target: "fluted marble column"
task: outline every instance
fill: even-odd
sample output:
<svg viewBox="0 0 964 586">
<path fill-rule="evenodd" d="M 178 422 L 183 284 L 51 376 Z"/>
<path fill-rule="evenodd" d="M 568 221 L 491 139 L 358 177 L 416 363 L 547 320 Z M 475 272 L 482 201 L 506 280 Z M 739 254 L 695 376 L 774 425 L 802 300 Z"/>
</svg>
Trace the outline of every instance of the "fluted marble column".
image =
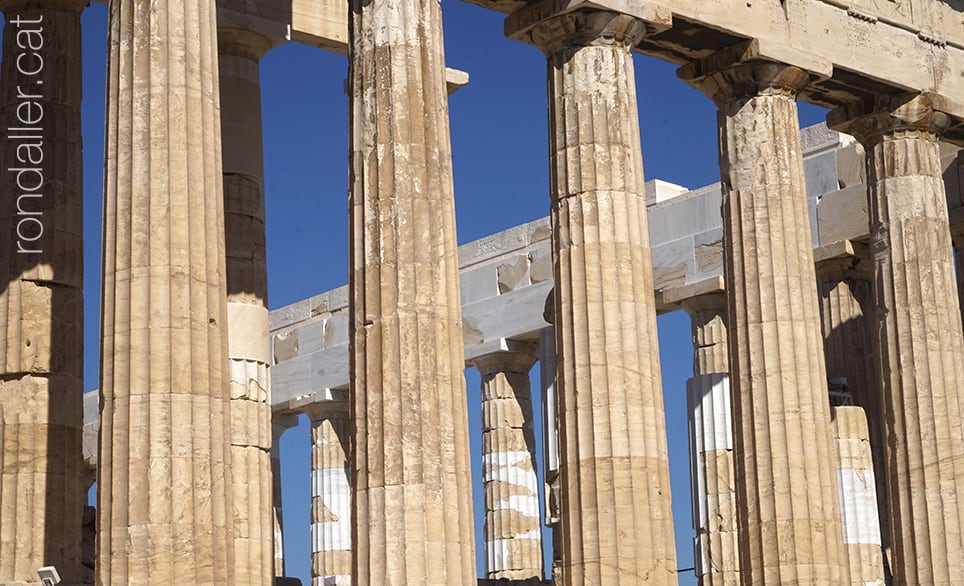
<svg viewBox="0 0 964 586">
<path fill-rule="evenodd" d="M 858 246 L 859 252 L 820 260 L 816 263 L 822 332 L 829 381 L 846 380 L 847 389 L 854 404 L 863 408 L 873 461 L 870 471 L 875 473 L 879 534 L 879 540 L 884 548 L 888 548 L 887 530 L 884 437 L 884 422 L 881 415 L 879 385 L 874 364 L 874 353 L 869 312 L 870 302 L 871 270 L 865 247 Z M 848 542 L 847 527 L 844 524 L 844 539 Z M 844 521 L 848 516 L 844 510 Z"/>
<path fill-rule="evenodd" d="M 885 585 L 880 526 L 878 518 L 876 484 L 868 427 L 864 409 L 858 406 L 836 406 L 831 408 L 836 462 L 838 472 L 844 541 L 848 565 L 846 578 L 840 583 L 855 586 L 881 586 Z"/>
<path fill-rule="evenodd" d="M 561 449 L 561 508 L 563 583 L 569 585 L 677 584 L 665 425 L 661 387 L 652 274 L 632 50 L 645 32 L 645 24 L 631 17 L 610 12 L 592 11 L 558 15 L 533 27 L 530 40 L 548 56 L 551 188 L 555 290 L 555 317 Z"/>
<path fill-rule="evenodd" d="M 483 494 L 485 513 L 483 535 L 486 558 L 485 576 L 490 579 L 514 579 L 523 580 L 544 575 L 541 530 L 541 513 L 536 468 L 535 442 L 529 373 L 536 360 L 536 346 L 528 343 L 508 342 L 509 350 L 486 355 L 472 361 L 481 374 L 482 398 L 481 408 L 482 422 Z"/>
<path fill-rule="evenodd" d="M 896 584 L 934 585 L 964 584 L 964 501 L 964 424 L 961 417 L 961 390 L 964 386 L 964 336 L 956 294 L 954 264 L 939 149 L 941 133 L 949 121 L 929 95 L 880 96 L 874 104 L 857 104 L 833 111 L 827 118 L 833 127 L 854 135 L 864 145 L 867 155 L 871 253 L 874 277 L 872 291 L 877 370 L 882 388 L 882 405 L 886 429 L 888 496 L 893 557 L 892 569 Z"/>
<path fill-rule="evenodd" d="M 311 459 L 311 564 L 312 586 L 344 586 L 352 584 L 351 496 L 348 459 L 351 425 L 346 402 L 342 401 L 335 406 L 323 403 L 312 405 L 306 411 L 311 421 L 312 452 Z"/>
<path fill-rule="evenodd" d="M 265 215 L 259 61 L 272 46 L 271 40 L 259 34 L 238 29 L 220 28 L 218 34 L 223 174 L 228 325 L 228 376 L 230 393 L 235 549 L 235 585 L 272 586 L 274 579 L 274 524 L 270 451 L 272 438 L 271 421 L 265 229 Z"/>
<path fill-rule="evenodd" d="M 475 585 L 476 577 L 460 296 L 454 213 L 454 197 L 440 6 L 437 0 L 352 0 L 349 25 L 350 165 L 351 248 L 350 261 L 351 312 L 350 348 L 354 434 L 352 449 L 354 580 L 356 584 Z"/>
<path fill-rule="evenodd" d="M 5 22 L 0 80 L 0 157 L 0 192 L 5 196 L 0 212 L 0 320 L 0 571 L 0 584 L 39 583 L 37 567 L 55 564 L 66 584 L 82 583 L 82 519 L 85 495 L 82 455 L 83 327 L 82 153 L 80 104 L 82 91 L 80 14 L 87 1 L 47 1 L 0 0 Z"/>
<path fill-rule="evenodd" d="M 838 584 L 845 568 L 824 359 L 799 128 L 795 96 L 810 78 L 806 72 L 791 66 L 766 62 L 740 62 L 724 51 L 681 68 L 679 76 L 707 94 L 718 106 L 720 158 L 723 197 L 724 273 L 728 304 L 728 340 L 733 403 L 741 579 L 746 583 L 773 585 Z"/>
<path fill-rule="evenodd" d="M 98 541 L 97 584 L 234 584 L 234 565 L 231 484 L 232 477 L 227 364 L 225 257 L 215 0 L 115 0 L 110 3 L 104 238 L 100 450 L 98 476 Z"/>
<path fill-rule="evenodd" d="M 740 577 L 735 478 L 726 319 L 726 298 L 721 292 L 701 295 L 684 301 L 683 305 L 692 320 L 692 335 L 694 351 L 693 376 L 687 383 L 687 396 L 691 449 L 694 526 L 696 530 L 695 545 L 695 564 L 697 577 L 702 586 L 740 585 Z"/>
</svg>

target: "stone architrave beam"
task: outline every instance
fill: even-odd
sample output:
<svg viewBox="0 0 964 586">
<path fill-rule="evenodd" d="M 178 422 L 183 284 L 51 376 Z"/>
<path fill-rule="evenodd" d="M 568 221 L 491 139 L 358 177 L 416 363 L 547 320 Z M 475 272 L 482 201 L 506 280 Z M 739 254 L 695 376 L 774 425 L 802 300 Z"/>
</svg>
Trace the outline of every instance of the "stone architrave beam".
<svg viewBox="0 0 964 586">
<path fill-rule="evenodd" d="M 546 299 L 552 288 L 549 218 L 542 218 L 460 246 L 459 254 L 465 357 L 468 366 L 473 358 L 501 349 L 505 339 L 535 341 L 548 324 L 543 317 Z M 681 301 L 717 288 L 722 274 L 722 233 L 719 183 L 691 190 L 653 179 L 646 183 L 657 312 L 681 310 Z M 311 402 L 331 400 L 331 389 L 348 388 L 348 311 L 347 288 L 343 286 L 270 312 L 273 408 L 275 412 L 299 412 Z M 867 239 L 866 210 L 852 204 L 866 199 L 866 188 L 858 171 L 864 162 L 855 145 L 821 124 L 801 131 L 814 247 L 846 240 Z M 85 402 L 85 439 L 96 449 L 97 401 Z M 945 157 L 944 165 L 956 165 L 956 152 Z M 954 187 L 953 196 L 960 201 L 960 192 Z M 948 184 L 949 202 L 952 190 Z"/>
</svg>

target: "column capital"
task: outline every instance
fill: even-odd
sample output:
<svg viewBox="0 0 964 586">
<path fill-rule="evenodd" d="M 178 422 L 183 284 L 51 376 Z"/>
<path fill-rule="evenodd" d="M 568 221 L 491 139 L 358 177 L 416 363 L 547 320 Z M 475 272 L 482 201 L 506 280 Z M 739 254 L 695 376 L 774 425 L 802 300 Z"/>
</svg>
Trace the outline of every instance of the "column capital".
<svg viewBox="0 0 964 586">
<path fill-rule="evenodd" d="M 346 418 L 350 417 L 350 404 L 347 398 L 341 399 L 320 401 L 304 405 L 300 408 L 309 418 L 313 422 L 319 421 L 330 418 Z"/>
<path fill-rule="evenodd" d="M 219 54 L 235 55 L 260 60 L 271 49 L 280 44 L 278 40 L 250 30 L 230 27 L 218 27 L 218 48 Z"/>
<path fill-rule="evenodd" d="M 471 359 L 472 363 L 483 377 L 498 373 L 528 373 L 537 360 L 538 354 L 538 345 L 534 343 L 511 340 L 505 340 L 504 349 Z"/>
<path fill-rule="evenodd" d="M 815 268 L 818 284 L 822 283 L 849 280 L 869 281 L 872 277 L 872 267 L 870 262 L 870 253 L 868 246 L 864 243 L 846 240 L 820 247 L 814 251 Z"/>
<path fill-rule="evenodd" d="M 590 46 L 606 46 L 622 48 L 630 52 L 649 33 L 667 29 L 672 25 L 672 14 L 664 9 L 644 3 L 631 6 L 607 0 L 565 0 L 542 0 L 519 10 L 510 15 L 505 21 L 505 33 L 508 37 L 535 45 L 549 56 Z"/>
<path fill-rule="evenodd" d="M 704 93 L 722 110 L 727 110 L 732 106 L 738 107 L 751 98 L 763 94 L 782 94 L 794 99 L 799 92 L 810 80 L 810 75 L 802 69 L 791 65 L 766 61 L 738 61 L 713 68 L 712 56 L 706 59 L 694 62 L 679 69 L 677 74 L 685 82 Z"/>
<path fill-rule="evenodd" d="M 7 12 L 17 10 L 72 10 L 80 12 L 88 6 L 91 0 L 0 0 L 0 12 Z"/>
<path fill-rule="evenodd" d="M 726 296 L 724 291 L 719 291 L 709 292 L 685 299 L 680 302 L 680 306 L 689 314 L 692 316 L 699 312 L 710 311 L 716 311 L 725 312 L 727 304 Z"/>
<path fill-rule="evenodd" d="M 874 142 L 885 134 L 903 131 L 925 133 L 939 137 L 949 126 L 951 122 L 950 116 L 942 110 L 942 101 L 940 97 L 928 92 L 877 96 L 872 99 L 844 105 L 832 110 L 827 117 L 827 125 L 832 129 L 852 135 L 865 146 Z"/>
</svg>

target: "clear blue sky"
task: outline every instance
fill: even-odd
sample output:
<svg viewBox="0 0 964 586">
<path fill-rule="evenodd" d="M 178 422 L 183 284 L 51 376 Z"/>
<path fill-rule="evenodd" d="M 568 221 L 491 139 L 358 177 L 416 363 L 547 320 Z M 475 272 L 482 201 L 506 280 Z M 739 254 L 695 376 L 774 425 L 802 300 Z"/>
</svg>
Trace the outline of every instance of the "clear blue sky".
<svg viewBox="0 0 964 586">
<path fill-rule="evenodd" d="M 262 64 L 270 308 L 277 308 L 347 283 L 348 218 L 347 203 L 347 102 L 343 83 L 347 75 L 346 57 L 289 43 L 269 52 Z M 462 244 L 549 214 L 546 61 L 536 48 L 505 39 L 502 30 L 503 15 L 460 2 L 445 0 L 443 7 L 448 65 L 470 72 L 471 82 L 450 99 L 458 238 Z M 717 181 L 716 112 L 710 101 L 675 78 L 675 65 L 636 55 L 636 73 L 646 178 L 658 178 L 694 189 Z M 107 10 L 96 3 L 84 12 L 84 50 L 85 320 L 85 389 L 98 387 L 100 255 Z M 678 563 L 680 569 L 693 566 L 685 394 L 685 380 L 691 376 L 692 353 L 688 316 L 678 312 L 658 318 L 671 469 Z M 282 443 L 288 573 L 310 585 L 309 520 L 309 437 L 305 417 L 299 427 L 285 433 Z M 466 370 L 476 496 L 480 493 L 479 377 L 473 369 Z M 801 105 L 801 119 L 805 126 L 823 120 L 824 110 Z M 691 572 L 680 573 L 680 585 L 697 584 Z M 533 389 L 539 389 L 538 366 L 533 371 Z"/>
</svg>

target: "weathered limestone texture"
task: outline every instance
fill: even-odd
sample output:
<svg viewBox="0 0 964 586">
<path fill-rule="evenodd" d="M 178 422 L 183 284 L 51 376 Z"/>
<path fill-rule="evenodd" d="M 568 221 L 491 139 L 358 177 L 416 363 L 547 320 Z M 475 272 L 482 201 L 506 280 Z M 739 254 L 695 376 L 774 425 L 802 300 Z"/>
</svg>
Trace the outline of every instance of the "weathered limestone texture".
<svg viewBox="0 0 964 586">
<path fill-rule="evenodd" d="M 217 40 L 214 0 L 113 0 L 109 7 L 109 44 L 104 239 L 100 452 L 98 476 L 98 585 L 169 584 L 234 584 L 231 450 L 227 362 L 225 258 Z"/>
<path fill-rule="evenodd" d="M 311 568 L 313 586 L 345 586 L 351 584 L 352 555 L 351 538 L 351 498 L 348 456 L 351 427 L 346 402 L 341 402 L 335 410 L 329 405 L 322 403 L 312 405 L 307 412 L 311 420 L 312 447 L 311 466 Z"/>
<path fill-rule="evenodd" d="M 558 407 L 556 377 L 557 377 L 554 327 L 550 325 L 539 331 L 539 355 L 540 379 L 543 421 L 543 448 L 545 525 L 550 528 L 552 539 L 551 583 L 557 586 L 562 584 L 562 534 L 560 524 L 561 519 L 560 486 Z M 553 316 L 552 300 L 555 293 L 550 293 L 547 299 L 544 313 L 546 321 L 551 323 Z"/>
<path fill-rule="evenodd" d="M 352 323 L 350 327 L 353 435 L 352 454 L 354 582 L 358 584 L 468 586 L 476 583 L 463 341 L 454 212 L 454 197 L 440 6 L 437 0 L 353 0 L 350 9 L 350 207 L 352 211 L 350 269 Z"/>
<path fill-rule="evenodd" d="M 283 524 L 282 474 L 280 440 L 285 430 L 297 425 L 297 417 L 293 415 L 273 414 L 271 419 L 272 429 L 272 440 L 270 453 L 272 474 L 272 493 L 274 540 L 274 576 L 279 577 L 285 576 L 285 569 Z"/>
<path fill-rule="evenodd" d="M 472 361 L 481 374 L 482 398 L 481 408 L 482 420 L 483 495 L 485 514 L 483 534 L 486 564 L 484 575 L 488 578 L 520 580 L 543 576 L 543 559 L 541 529 L 541 515 L 536 467 L 535 441 L 529 373 L 536 360 L 536 348 L 534 344 L 508 341 L 508 351 L 485 355 Z"/>
<path fill-rule="evenodd" d="M 795 96 L 810 76 L 799 68 L 776 63 L 743 61 L 724 51 L 682 67 L 679 76 L 710 96 L 719 108 L 720 159 L 723 199 L 725 277 L 736 458 L 740 569 L 744 583 L 775 585 L 839 584 L 845 567 L 822 340 Z"/>
<path fill-rule="evenodd" d="M 5 196 L 0 211 L 0 327 L 4 328 L 0 340 L 0 584 L 39 583 L 36 569 L 45 565 L 56 564 L 66 585 L 82 583 L 82 517 L 85 500 L 82 453 L 83 325 L 82 157 L 80 105 L 82 88 L 80 14 L 87 2 L 2 0 L 0 6 L 5 18 L 0 85 L 0 121 L 2 125 L 0 191 Z"/>
<path fill-rule="evenodd" d="M 694 546 L 696 574 L 701 586 L 719 586 L 740 585 L 739 554 L 731 406 L 729 385 L 726 316 L 726 299 L 723 292 L 702 295 L 684 301 L 683 306 L 691 317 L 694 354 L 694 377 L 687 382 L 687 398 L 690 430 L 694 526 L 696 533 Z"/>
<path fill-rule="evenodd" d="M 834 436 L 835 460 L 837 466 L 845 550 L 848 563 L 847 576 L 841 583 L 856 586 L 881 586 L 885 584 L 880 528 L 878 517 L 875 474 L 868 430 L 864 409 L 858 406 L 836 406 L 831 408 L 832 426 Z"/>
<path fill-rule="evenodd" d="M 270 360 L 268 328 L 264 185 L 259 61 L 273 45 L 269 38 L 243 30 L 220 28 L 218 33 L 223 175 L 228 325 L 228 376 L 230 393 L 235 555 L 235 585 L 272 586 L 274 579 L 274 541 L 273 486 L 270 453 L 272 437 L 269 364 Z"/>
<path fill-rule="evenodd" d="M 632 49 L 646 31 L 643 23 L 625 15 L 593 11 L 558 15 L 534 27 L 531 40 L 548 56 L 553 246 L 554 250 L 555 318 L 561 447 L 561 522 L 563 537 L 563 584 L 571 585 L 677 584 L 665 425 L 659 365 L 653 286 Z"/>
<path fill-rule="evenodd" d="M 964 502 L 964 428 L 961 416 L 961 389 L 964 385 L 964 338 L 957 298 L 948 215 L 939 148 L 940 134 L 949 121 L 926 94 L 879 97 L 874 104 L 857 104 L 832 111 L 827 120 L 839 129 L 854 135 L 864 146 L 867 153 L 871 252 L 874 276 L 872 290 L 877 372 L 882 386 L 882 407 L 886 430 L 888 495 L 894 583 L 922 585 L 964 584 Z"/>
<path fill-rule="evenodd" d="M 874 353 L 869 310 L 872 273 L 866 246 L 846 242 L 842 252 L 827 249 L 839 249 L 837 245 L 822 248 L 831 257 L 819 259 L 816 264 L 822 330 L 828 379 L 832 388 L 844 382 L 849 398 L 853 404 L 862 407 L 867 421 L 875 481 L 881 538 L 884 549 L 888 548 L 887 529 L 884 435 L 884 423 L 880 409 L 879 385 L 874 364 Z M 857 252 L 847 251 L 847 247 L 857 248 Z"/>
</svg>

